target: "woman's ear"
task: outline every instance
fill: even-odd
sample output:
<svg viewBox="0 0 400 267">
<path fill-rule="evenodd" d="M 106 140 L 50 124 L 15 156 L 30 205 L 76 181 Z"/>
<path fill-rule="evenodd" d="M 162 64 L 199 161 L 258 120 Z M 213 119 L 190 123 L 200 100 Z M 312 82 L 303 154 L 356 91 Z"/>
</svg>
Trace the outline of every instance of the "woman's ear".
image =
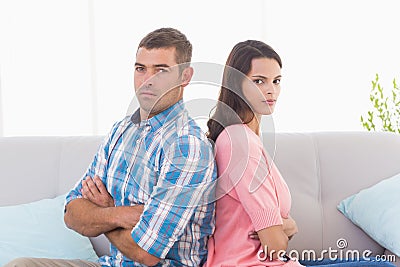
<svg viewBox="0 0 400 267">
<path fill-rule="evenodd" d="M 185 68 L 182 72 L 182 77 L 181 75 L 182 79 L 181 81 L 182 87 L 183 87 L 187 86 L 190 82 L 192 78 L 194 72 L 193 68 L 189 66 L 190 67 Z"/>
</svg>

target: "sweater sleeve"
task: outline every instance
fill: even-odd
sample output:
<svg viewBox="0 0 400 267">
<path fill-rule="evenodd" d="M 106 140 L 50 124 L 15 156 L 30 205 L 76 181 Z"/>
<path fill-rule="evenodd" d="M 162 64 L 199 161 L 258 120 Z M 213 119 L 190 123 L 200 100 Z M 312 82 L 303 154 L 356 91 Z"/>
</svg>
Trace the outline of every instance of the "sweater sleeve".
<svg viewBox="0 0 400 267">
<path fill-rule="evenodd" d="M 263 152 L 263 148 L 257 141 L 243 126 L 231 126 L 221 133 L 216 144 L 217 149 L 216 156 L 218 166 L 219 178 L 219 191 L 233 195 L 239 201 L 250 218 L 256 231 L 267 228 L 271 226 L 283 224 L 282 220 L 274 180 L 271 174 L 271 168 L 275 167 L 273 164 L 269 165 Z"/>
</svg>

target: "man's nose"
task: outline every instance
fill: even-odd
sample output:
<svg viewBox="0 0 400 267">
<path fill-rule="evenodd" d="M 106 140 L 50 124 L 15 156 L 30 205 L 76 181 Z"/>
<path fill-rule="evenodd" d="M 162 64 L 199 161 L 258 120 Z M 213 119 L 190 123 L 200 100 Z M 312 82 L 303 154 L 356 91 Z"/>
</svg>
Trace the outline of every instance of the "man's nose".
<svg viewBox="0 0 400 267">
<path fill-rule="evenodd" d="M 142 82 L 142 86 L 149 87 L 153 86 L 154 80 L 154 72 L 150 70 L 148 70 L 143 77 Z"/>
</svg>

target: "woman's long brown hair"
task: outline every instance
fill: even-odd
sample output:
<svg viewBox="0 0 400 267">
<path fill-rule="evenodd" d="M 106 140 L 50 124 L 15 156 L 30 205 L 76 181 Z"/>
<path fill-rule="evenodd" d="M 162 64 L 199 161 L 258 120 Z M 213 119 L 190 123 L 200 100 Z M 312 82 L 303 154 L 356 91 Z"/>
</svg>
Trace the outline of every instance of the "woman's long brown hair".
<svg viewBox="0 0 400 267">
<path fill-rule="evenodd" d="M 254 114 L 250 106 L 247 102 L 243 94 L 242 87 L 243 81 L 251 70 L 251 63 L 253 59 L 260 58 L 264 58 L 275 59 L 282 69 L 282 63 L 278 54 L 268 45 L 260 41 L 254 40 L 246 40 L 235 45 L 229 55 L 225 65 L 222 84 L 219 95 L 217 104 L 214 113 L 207 122 L 208 130 L 207 137 L 215 142 L 220 133 L 224 130 L 224 128 L 230 125 L 242 123 L 248 123 L 253 119 Z"/>
</svg>

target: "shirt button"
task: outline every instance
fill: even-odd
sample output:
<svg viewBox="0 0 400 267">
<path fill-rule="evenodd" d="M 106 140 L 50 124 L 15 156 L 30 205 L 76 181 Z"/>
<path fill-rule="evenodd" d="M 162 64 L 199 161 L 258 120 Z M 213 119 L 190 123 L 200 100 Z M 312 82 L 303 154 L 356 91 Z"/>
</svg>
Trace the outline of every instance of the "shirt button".
<svg viewBox="0 0 400 267">
<path fill-rule="evenodd" d="M 116 260 L 121 260 L 122 259 L 122 255 L 121 254 L 117 254 L 116 258 L 118 259 Z"/>
</svg>

